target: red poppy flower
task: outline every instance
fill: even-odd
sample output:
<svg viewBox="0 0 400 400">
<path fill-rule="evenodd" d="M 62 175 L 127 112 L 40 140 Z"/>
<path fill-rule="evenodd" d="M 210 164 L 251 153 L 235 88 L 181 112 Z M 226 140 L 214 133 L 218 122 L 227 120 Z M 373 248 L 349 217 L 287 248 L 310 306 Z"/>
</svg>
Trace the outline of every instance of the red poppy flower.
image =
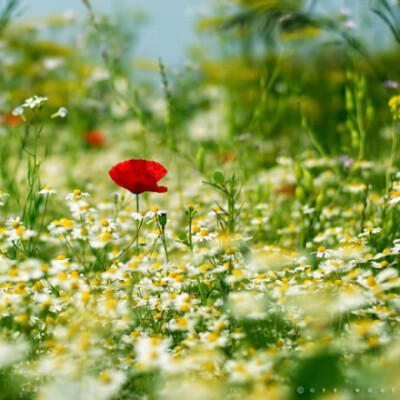
<svg viewBox="0 0 400 400">
<path fill-rule="evenodd" d="M 139 194 L 145 192 L 154 192 L 163 193 L 167 191 L 167 187 L 157 185 L 157 182 L 167 174 L 167 170 L 160 164 L 156 162 L 139 159 L 133 159 L 118 164 L 111 168 L 109 172 L 110 176 L 116 184 L 126 189 L 135 194 Z"/>
<path fill-rule="evenodd" d="M 0 117 L 1 122 L 4 126 L 13 127 L 14 127 L 20 124 L 21 121 L 19 117 L 14 115 L 10 113 L 6 114 L 5 114 Z"/>
<path fill-rule="evenodd" d="M 96 147 L 102 147 L 105 143 L 105 138 L 103 134 L 101 132 L 93 130 L 94 131 L 88 131 L 84 134 L 84 138 L 85 142 L 91 146 Z"/>
</svg>

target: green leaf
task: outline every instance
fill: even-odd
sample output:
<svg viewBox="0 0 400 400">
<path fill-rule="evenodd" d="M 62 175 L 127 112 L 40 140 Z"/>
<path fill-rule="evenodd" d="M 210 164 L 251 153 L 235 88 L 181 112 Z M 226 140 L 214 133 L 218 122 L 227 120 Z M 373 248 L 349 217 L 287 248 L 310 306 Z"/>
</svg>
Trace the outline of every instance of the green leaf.
<svg viewBox="0 0 400 400">
<path fill-rule="evenodd" d="M 178 234 L 178 238 L 182 241 L 185 241 L 187 238 L 187 234 L 185 232 L 181 232 Z"/>
<path fill-rule="evenodd" d="M 213 177 L 216 184 L 223 185 L 225 182 L 225 178 L 222 172 L 218 171 L 216 172 L 215 172 Z"/>
</svg>

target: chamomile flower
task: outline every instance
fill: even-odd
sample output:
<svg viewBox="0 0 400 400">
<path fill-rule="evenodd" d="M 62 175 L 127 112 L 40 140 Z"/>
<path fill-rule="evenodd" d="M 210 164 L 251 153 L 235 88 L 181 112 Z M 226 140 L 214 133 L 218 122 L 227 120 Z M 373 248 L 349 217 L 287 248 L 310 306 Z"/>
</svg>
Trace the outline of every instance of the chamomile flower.
<svg viewBox="0 0 400 400">
<path fill-rule="evenodd" d="M 49 195 L 56 194 L 56 190 L 52 189 L 52 187 L 50 186 L 45 186 L 40 192 L 39 190 L 39 194 L 44 195 Z"/>
<path fill-rule="evenodd" d="M 75 226 L 75 222 L 68 218 L 64 218 L 64 217 L 59 220 L 54 220 L 48 225 L 48 229 L 51 235 L 55 236 L 57 237 L 61 235 L 65 235 L 71 231 Z"/>
<path fill-rule="evenodd" d="M 161 210 L 157 207 L 152 207 L 151 210 L 146 213 L 146 217 L 151 218 L 149 219 L 154 219 L 156 217 L 162 216 L 166 214 L 166 212 L 165 210 Z"/>
<path fill-rule="evenodd" d="M 7 228 L 12 229 L 16 229 L 23 225 L 20 217 L 19 216 L 17 217 L 10 217 L 7 219 L 5 224 Z"/>
<path fill-rule="evenodd" d="M 371 227 L 366 227 L 361 234 L 357 235 L 361 238 L 366 237 L 372 236 L 370 235 L 375 235 L 381 232 L 382 230 L 382 228 L 378 227 L 375 228 Z"/>
<path fill-rule="evenodd" d="M 137 341 L 135 347 L 136 350 L 138 367 L 141 368 L 149 368 L 149 367 L 165 369 L 169 367 L 171 356 L 169 351 L 170 341 L 167 339 L 163 339 L 155 337 L 151 338 L 147 337 L 140 337 Z"/>
<path fill-rule="evenodd" d="M 117 230 L 117 224 L 113 221 L 110 219 L 101 218 L 99 222 L 99 226 L 101 231 L 108 231 L 112 232 L 116 230 Z"/>
<path fill-rule="evenodd" d="M 392 193 L 390 197 L 389 204 L 392 205 L 397 205 L 400 201 L 400 191 L 395 191 L 397 192 Z"/>
<path fill-rule="evenodd" d="M 208 213 L 209 216 L 222 215 L 226 214 L 225 213 L 219 206 L 214 206 L 216 207 L 213 207 L 212 211 Z"/>
<path fill-rule="evenodd" d="M 146 219 L 147 217 L 147 213 L 145 212 L 133 212 L 130 214 L 135 221 L 142 221 Z"/>
<path fill-rule="evenodd" d="M 327 247 L 321 246 L 320 246 L 314 254 L 315 254 L 317 258 L 323 258 L 328 257 L 333 254 L 333 251 L 328 249 L 325 248 Z"/>
<path fill-rule="evenodd" d="M 75 240 L 86 240 L 90 238 L 91 237 L 90 232 L 86 227 L 77 227 L 72 229 L 72 238 Z"/>
<path fill-rule="evenodd" d="M 72 200 L 77 202 L 78 201 L 82 200 L 82 198 L 86 198 L 90 196 L 90 194 L 85 192 L 83 192 L 79 189 L 75 189 L 73 192 L 68 194 L 65 199 L 69 201 Z"/>
<path fill-rule="evenodd" d="M 355 183 L 351 184 L 347 184 L 344 188 L 344 190 L 350 193 L 359 194 L 357 193 L 362 193 L 367 190 L 367 185 L 366 185 L 362 183 Z"/>
<path fill-rule="evenodd" d="M 202 242 L 210 241 L 216 238 L 217 237 L 217 233 L 215 232 L 208 232 L 210 231 L 206 228 L 201 228 L 199 232 L 195 233 L 192 238 L 193 242 L 197 243 Z"/>
<path fill-rule="evenodd" d="M 8 238 L 7 240 L 12 243 L 27 240 L 35 236 L 36 235 L 35 231 L 28 229 L 26 229 L 23 225 L 19 225 L 18 227 L 13 229 L 8 232 Z"/>
</svg>

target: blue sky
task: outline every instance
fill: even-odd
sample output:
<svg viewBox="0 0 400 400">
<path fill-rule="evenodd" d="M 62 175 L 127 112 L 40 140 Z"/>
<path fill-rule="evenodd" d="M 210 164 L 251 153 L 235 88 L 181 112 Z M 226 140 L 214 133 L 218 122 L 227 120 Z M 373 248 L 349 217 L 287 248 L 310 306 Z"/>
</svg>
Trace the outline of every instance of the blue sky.
<svg viewBox="0 0 400 400">
<path fill-rule="evenodd" d="M 196 36 L 193 29 L 194 22 L 193 9 L 204 9 L 207 0 L 92 0 L 91 3 L 95 12 L 115 15 L 122 10 L 129 10 L 140 9 L 146 12 L 150 17 L 150 21 L 141 31 L 140 39 L 136 51 L 136 56 L 154 59 L 160 57 L 168 63 L 179 63 L 185 61 L 185 51 L 188 46 L 196 42 Z M 43 17 L 52 14 L 65 12 L 70 10 L 79 16 L 86 17 L 87 13 L 81 0 L 24 0 L 22 6 L 23 13 L 20 18 L 27 19 Z"/>
</svg>

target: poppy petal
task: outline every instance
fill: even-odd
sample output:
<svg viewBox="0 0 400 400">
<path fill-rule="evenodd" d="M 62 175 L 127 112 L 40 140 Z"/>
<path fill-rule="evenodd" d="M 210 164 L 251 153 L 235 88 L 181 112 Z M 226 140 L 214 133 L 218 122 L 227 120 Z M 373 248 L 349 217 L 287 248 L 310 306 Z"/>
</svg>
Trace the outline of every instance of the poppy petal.
<svg viewBox="0 0 400 400">
<path fill-rule="evenodd" d="M 167 192 L 168 188 L 164 186 L 157 186 L 157 188 L 156 192 L 160 193 L 164 193 Z"/>
<path fill-rule="evenodd" d="M 112 168 L 109 172 L 110 177 L 114 180 L 115 183 L 124 188 L 128 190 L 130 190 L 136 179 L 132 172 L 129 161 L 127 161 L 118 164 Z"/>
<path fill-rule="evenodd" d="M 146 165 L 147 170 L 156 181 L 158 181 L 162 178 L 167 174 L 167 171 L 165 167 L 158 163 L 153 161 L 148 161 Z"/>
</svg>

